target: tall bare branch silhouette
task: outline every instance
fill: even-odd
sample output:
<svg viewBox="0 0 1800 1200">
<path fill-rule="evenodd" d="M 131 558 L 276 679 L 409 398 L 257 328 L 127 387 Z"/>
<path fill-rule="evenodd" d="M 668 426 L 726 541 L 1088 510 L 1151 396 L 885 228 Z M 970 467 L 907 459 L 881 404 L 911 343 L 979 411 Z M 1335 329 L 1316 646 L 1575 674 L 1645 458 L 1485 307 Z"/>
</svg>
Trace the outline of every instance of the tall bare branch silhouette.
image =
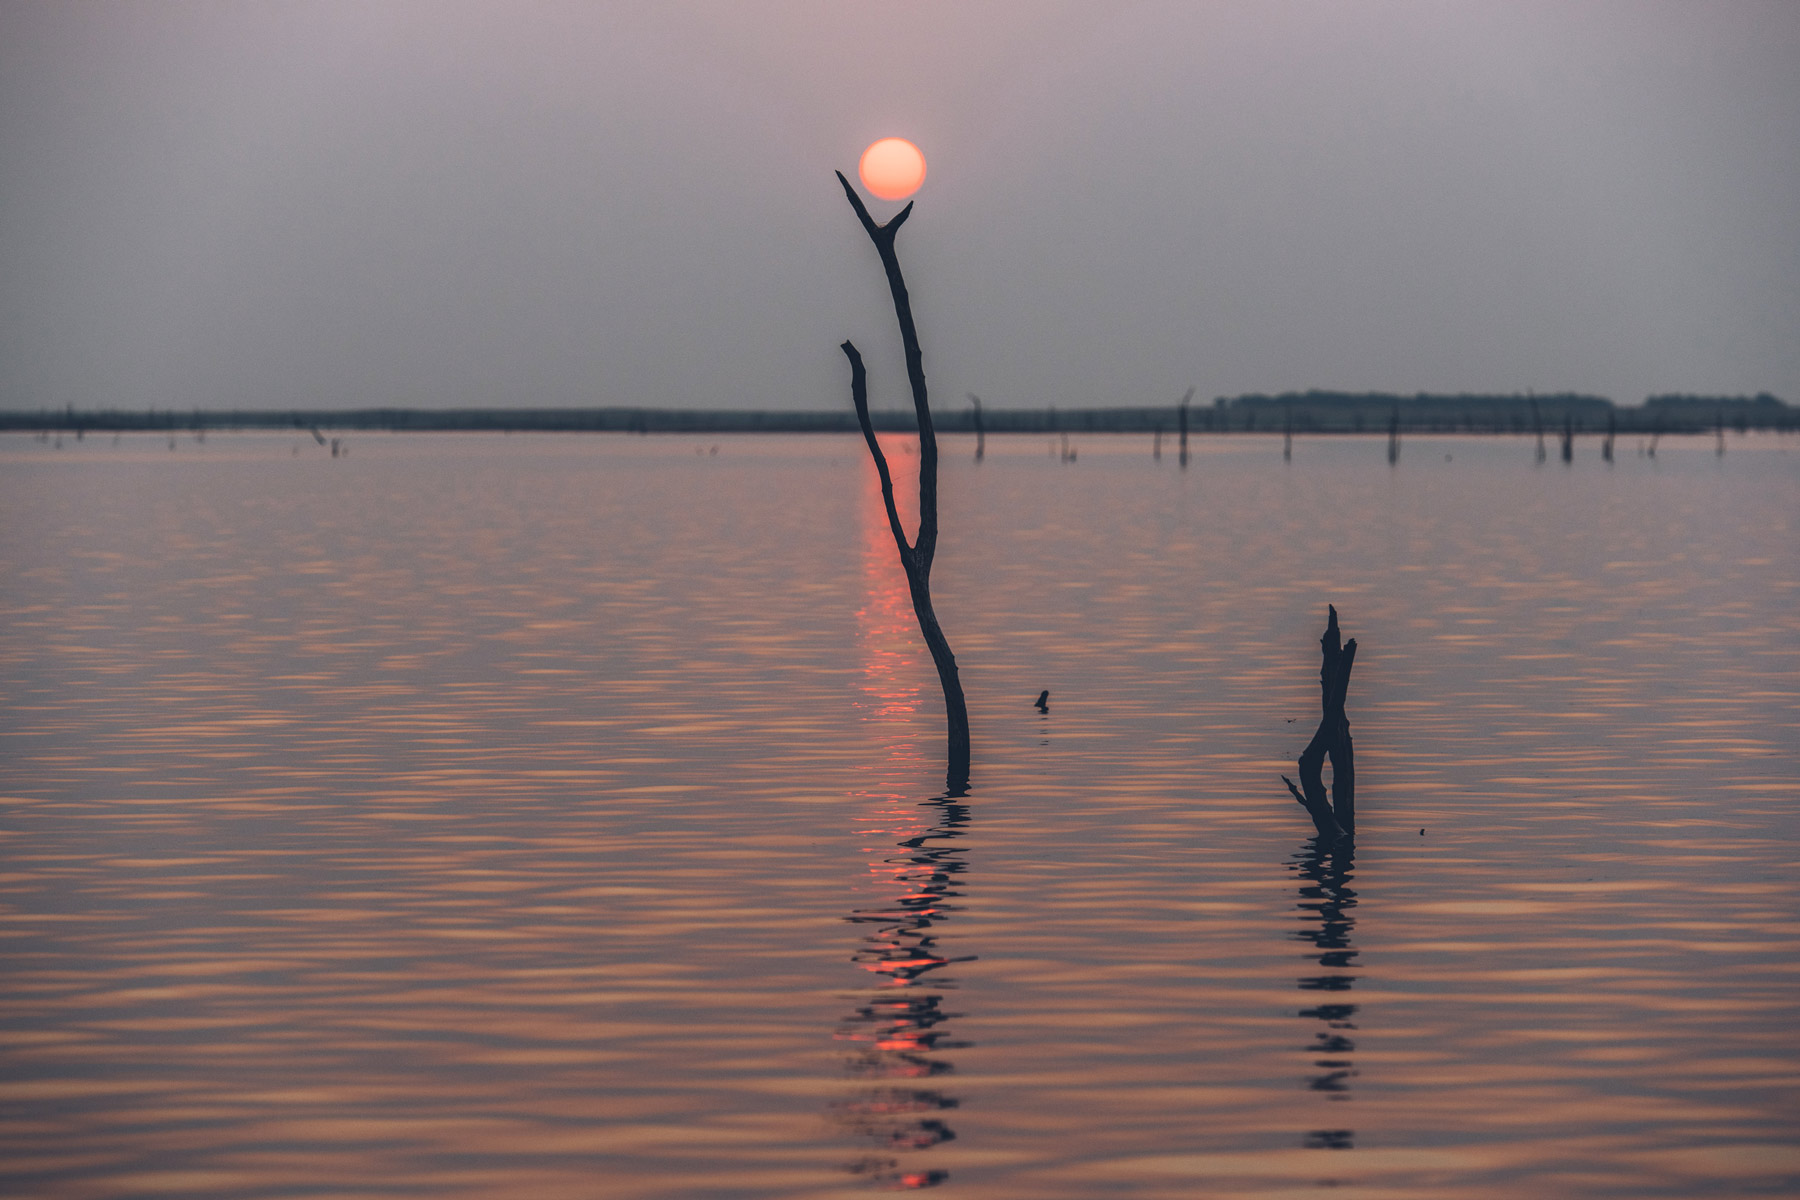
<svg viewBox="0 0 1800 1200">
<path fill-rule="evenodd" d="M 888 278 L 902 338 L 908 377 L 917 417 L 919 442 L 919 523 L 915 538 L 909 543 L 895 504 L 891 474 L 868 413 L 866 370 L 861 355 L 851 340 L 841 344 L 852 370 L 852 396 L 858 420 L 879 474 L 886 512 L 921 631 L 938 672 L 945 700 L 948 732 L 947 790 L 954 796 L 966 792 L 970 774 L 970 735 L 966 705 L 956 661 L 934 613 L 929 584 L 938 536 L 937 489 L 938 454 L 919 345 L 908 293 L 894 247 L 895 236 L 912 211 L 911 203 L 885 225 L 877 224 L 848 180 L 839 171 L 838 178 L 853 209 L 877 249 Z"/>
</svg>

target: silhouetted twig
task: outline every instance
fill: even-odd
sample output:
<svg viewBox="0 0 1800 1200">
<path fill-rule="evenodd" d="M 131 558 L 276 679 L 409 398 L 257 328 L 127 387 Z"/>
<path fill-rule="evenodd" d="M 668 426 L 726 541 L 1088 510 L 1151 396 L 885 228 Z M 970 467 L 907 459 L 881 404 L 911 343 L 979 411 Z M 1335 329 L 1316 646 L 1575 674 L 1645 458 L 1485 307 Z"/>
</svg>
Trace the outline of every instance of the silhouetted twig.
<svg viewBox="0 0 1800 1200">
<path fill-rule="evenodd" d="M 1328 605 L 1328 626 L 1321 638 L 1322 662 L 1320 675 L 1322 714 L 1319 726 L 1298 760 L 1300 787 L 1283 775 L 1282 779 L 1294 797 L 1311 815 L 1323 844 L 1327 844 L 1355 833 L 1354 767 L 1353 750 L 1345 708 L 1349 681 L 1356 653 L 1354 638 L 1340 646 L 1340 633 L 1335 607 Z M 1321 770 L 1328 757 L 1333 769 L 1331 795 L 1328 800 Z"/>
<path fill-rule="evenodd" d="M 908 376 L 918 423 L 919 448 L 919 523 L 915 539 L 908 543 L 894 500 L 892 478 L 868 413 L 866 371 L 858 349 L 848 339 L 841 346 L 852 367 L 852 398 L 862 431 L 878 471 L 885 508 L 921 631 L 938 672 L 945 699 L 948 731 L 947 789 L 954 795 L 967 791 L 970 773 L 970 735 L 966 704 L 955 660 L 933 610 L 928 582 L 938 536 L 937 489 L 937 445 L 927 395 L 922 358 L 907 291 L 894 246 L 895 235 L 913 210 L 911 202 L 886 225 L 878 225 L 841 171 L 838 178 L 853 209 L 878 251 L 888 278 L 902 338 Z"/>
</svg>

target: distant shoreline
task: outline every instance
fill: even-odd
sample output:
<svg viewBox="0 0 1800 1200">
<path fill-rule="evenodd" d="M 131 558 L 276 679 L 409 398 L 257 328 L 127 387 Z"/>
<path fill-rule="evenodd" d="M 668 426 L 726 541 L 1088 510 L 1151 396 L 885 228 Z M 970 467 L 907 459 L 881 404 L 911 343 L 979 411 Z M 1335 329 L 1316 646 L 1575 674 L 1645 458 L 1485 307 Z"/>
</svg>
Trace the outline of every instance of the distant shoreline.
<svg viewBox="0 0 1800 1200">
<path fill-rule="evenodd" d="M 1242 396 L 1189 407 L 1185 419 L 1190 434 L 1293 432 L 1307 434 L 1384 433 L 1396 426 L 1401 433 L 1550 433 L 1561 432 L 1684 433 L 1718 429 L 1800 430 L 1800 410 L 1768 394 L 1754 397 L 1660 396 L 1635 407 L 1621 407 L 1602 397 L 1574 395 L 1395 395 L 1309 392 Z M 578 408 L 371 408 L 279 410 L 80 410 L 0 411 L 0 432 L 106 432 L 282 429 L 308 431 L 478 432 L 775 433 L 857 433 L 853 411 L 789 411 L 614 407 Z M 980 426 L 987 433 L 1179 433 L 1183 417 L 1178 405 L 1148 407 L 981 409 Z M 977 432 L 974 408 L 933 410 L 934 427 L 950 434 Z M 912 412 L 872 412 L 877 430 L 899 432 L 917 428 Z"/>
</svg>

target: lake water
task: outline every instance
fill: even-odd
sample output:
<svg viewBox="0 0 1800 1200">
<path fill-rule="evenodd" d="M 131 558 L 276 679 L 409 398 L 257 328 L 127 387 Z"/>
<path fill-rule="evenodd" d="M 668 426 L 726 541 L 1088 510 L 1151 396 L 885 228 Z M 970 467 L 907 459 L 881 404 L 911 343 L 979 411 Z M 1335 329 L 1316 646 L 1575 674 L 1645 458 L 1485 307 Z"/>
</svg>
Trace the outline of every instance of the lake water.
<svg viewBox="0 0 1800 1200">
<path fill-rule="evenodd" d="M 1622 443 L 1610 467 L 1590 440 L 1539 465 L 1529 439 L 1409 438 L 1392 468 L 1382 438 L 1301 439 L 1285 464 L 1278 437 L 1202 438 L 1186 471 L 1142 437 L 1080 437 L 1072 464 L 1044 439 L 946 439 L 937 607 L 969 691 L 975 750 L 971 794 L 944 798 L 941 695 L 914 623 L 865 452 L 856 438 L 356 437 L 336 460 L 306 437 L 0 439 L 1 813 L 0 1192 L 13 1196 L 823 1197 L 929 1185 L 974 1198 L 1779 1196 L 1800 1190 L 1800 837 L 1800 443 L 1769 436 Z M 1360 648 L 1348 706 L 1359 754 L 1355 850 L 1321 856 L 1280 780 L 1318 721 L 1318 640 L 1329 601 Z"/>
</svg>

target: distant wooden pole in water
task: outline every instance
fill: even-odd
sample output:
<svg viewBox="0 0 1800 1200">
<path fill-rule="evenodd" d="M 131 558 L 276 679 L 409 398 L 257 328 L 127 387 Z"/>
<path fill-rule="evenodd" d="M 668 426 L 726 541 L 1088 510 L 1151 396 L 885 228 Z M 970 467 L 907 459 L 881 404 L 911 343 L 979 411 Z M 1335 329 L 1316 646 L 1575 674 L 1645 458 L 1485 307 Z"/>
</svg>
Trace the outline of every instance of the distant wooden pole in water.
<svg viewBox="0 0 1800 1200">
<path fill-rule="evenodd" d="M 1536 438 L 1535 455 L 1535 462 L 1541 464 L 1546 460 L 1547 455 L 1544 440 L 1544 432 L 1541 414 L 1538 404 L 1533 394 L 1528 393 L 1531 414 Z"/>
<path fill-rule="evenodd" d="M 1573 455 L 1573 439 L 1574 433 L 1571 413 L 1565 411 L 1565 420 L 1561 443 L 1561 459 L 1565 464 L 1572 463 Z"/>
<path fill-rule="evenodd" d="M 973 421 L 977 437 L 977 445 L 975 455 L 975 462 L 983 461 L 985 453 L 985 437 L 980 398 L 971 392 L 967 394 L 973 406 Z"/>
<path fill-rule="evenodd" d="M 1284 430 L 1283 453 L 1284 462 L 1291 462 L 1293 435 L 1293 414 L 1291 405 L 1285 409 L 1285 425 Z"/>
<path fill-rule="evenodd" d="M 1318 728 L 1298 759 L 1299 788 L 1284 775 L 1283 783 L 1312 818 L 1322 843 L 1327 845 L 1355 834 L 1354 766 L 1353 749 L 1345 708 L 1348 686 L 1357 648 L 1354 638 L 1340 645 L 1340 632 L 1335 607 L 1328 605 L 1328 627 L 1320 639 L 1322 662 L 1320 674 L 1322 715 Z M 1334 772 L 1329 800 L 1326 793 L 1321 768 L 1328 757 Z"/>
<path fill-rule="evenodd" d="M 946 786 L 951 795 L 966 794 L 970 776 L 970 732 L 965 698 L 959 679 L 956 661 L 935 615 L 928 586 L 938 535 L 937 490 L 937 447 L 922 365 L 922 358 L 907 291 L 894 247 L 895 234 L 913 210 L 911 202 L 886 225 L 877 225 L 849 181 L 839 171 L 838 178 L 853 209 L 877 249 L 889 281 L 903 343 L 908 376 L 918 423 L 919 448 L 919 523 L 915 541 L 908 543 L 895 503 L 891 473 L 872 426 L 868 409 L 865 365 L 855 345 L 847 339 L 841 346 L 852 369 L 852 397 L 858 420 L 879 475 L 885 509 L 921 631 L 938 672 L 946 704 L 948 755 Z"/>
<path fill-rule="evenodd" d="M 1602 458 L 1608 463 L 1613 462 L 1614 443 L 1616 432 L 1616 415 L 1609 411 L 1608 418 L 1608 426 L 1606 435 L 1602 445 Z"/>
<path fill-rule="evenodd" d="M 1178 405 L 1179 439 L 1179 453 L 1178 458 L 1180 466 L 1185 469 L 1189 461 L 1188 438 L 1188 407 L 1197 388 L 1191 386 Z"/>
<path fill-rule="evenodd" d="M 1400 418 L 1398 408 L 1396 404 L 1391 411 L 1387 452 L 1387 460 L 1390 466 L 1397 464 L 1400 445 Z"/>
</svg>

